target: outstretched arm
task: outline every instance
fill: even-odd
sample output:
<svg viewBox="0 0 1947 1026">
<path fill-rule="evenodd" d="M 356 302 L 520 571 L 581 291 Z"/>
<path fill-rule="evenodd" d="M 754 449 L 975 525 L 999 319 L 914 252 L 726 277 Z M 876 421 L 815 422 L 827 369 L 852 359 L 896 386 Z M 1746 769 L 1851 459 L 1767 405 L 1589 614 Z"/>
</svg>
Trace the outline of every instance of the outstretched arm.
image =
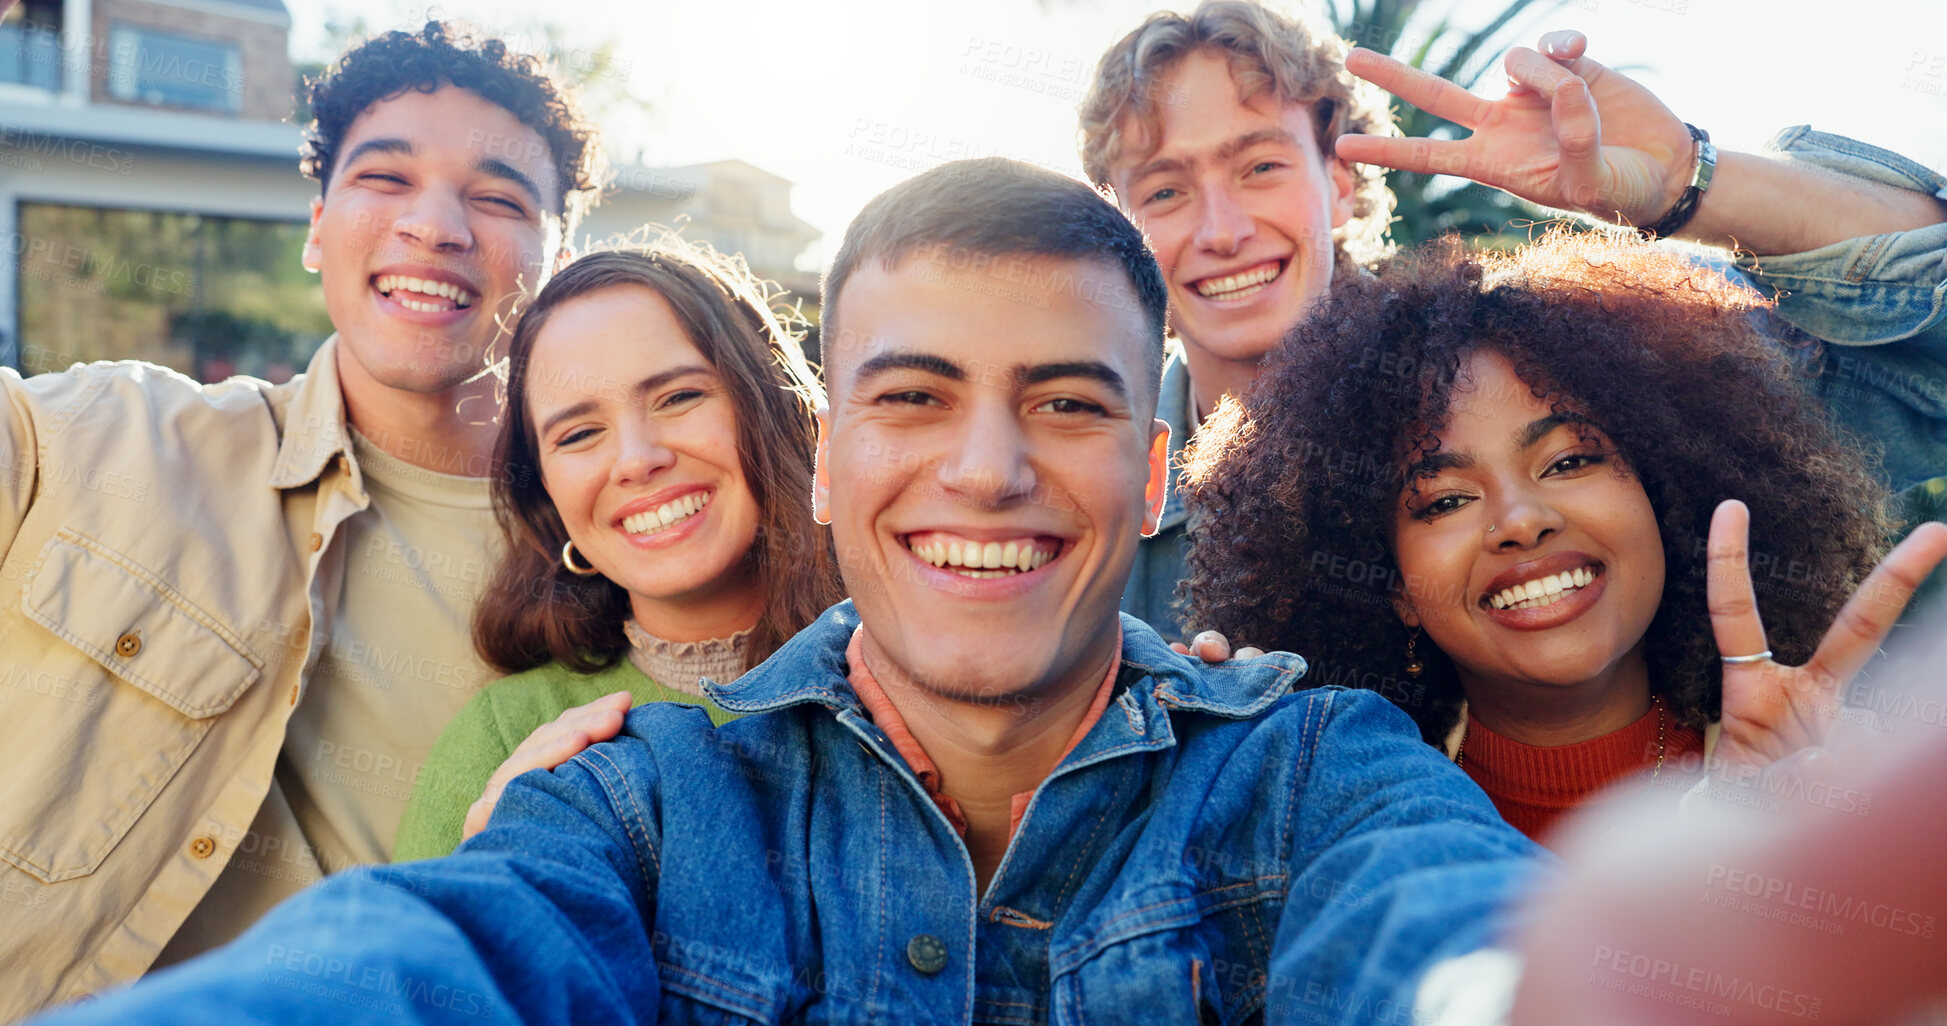
<svg viewBox="0 0 1947 1026">
<path fill-rule="evenodd" d="M 1870 805 L 1848 811 L 1821 803 L 1821 791 L 1778 790 L 1762 805 L 1723 808 L 1714 816 L 1673 822 L 1663 814 L 1661 797 L 1613 807 L 1582 820 L 1567 834 L 1565 856 L 1570 870 L 1533 904 L 1521 946 L 1527 962 L 1512 1022 L 1519 1026 L 1707 1023 L 1711 1026 L 1906 1021 L 1941 994 L 1942 922 L 1947 916 L 1947 862 L 1937 854 L 1947 842 L 1947 816 L 1939 799 L 1939 782 L 1947 772 L 1947 738 L 1937 726 L 1915 720 L 1900 724 L 1906 735 L 1878 759 L 1837 766 L 1823 793 L 1870 797 Z M 1930 662 L 1915 662 L 1918 676 L 1894 687 L 1920 703 L 1938 703 L 1942 695 L 1930 670 L 1946 652 L 1934 644 Z"/>
<path fill-rule="evenodd" d="M 1266 1023 L 1339 1022 L 1361 1026 L 1413 1022 L 1466 1026 L 1496 1022 L 1491 1008 L 1512 998 L 1517 963 L 1495 946 L 1508 939 L 1509 910 L 1547 872 L 1550 856 L 1503 821 L 1481 789 L 1422 739 L 1408 716 L 1372 691 L 1319 691 L 1306 696 L 1327 705 L 1298 802 L 1286 902 L 1275 938 L 1266 995 Z"/>
<path fill-rule="evenodd" d="M 1347 160 L 1424 173 L 1457 175 L 1507 191 L 1542 206 L 1581 213 L 1608 222 L 1648 227 L 1662 219 L 1689 186 L 1696 148 L 1681 119 L 1639 83 L 1584 56 L 1588 40 L 1579 32 L 1559 31 L 1542 36 L 1538 50 L 1517 46 L 1504 59 L 1511 90 L 1502 100 L 1483 100 L 1457 85 L 1370 50 L 1354 49 L 1347 59 L 1348 69 L 1408 102 L 1472 131 L 1465 140 L 1395 139 L 1354 134 L 1340 137 L 1336 153 Z M 1947 220 L 1947 204 L 1927 194 L 1825 172 L 1761 156 L 1719 150 L 1715 177 L 1679 238 L 1769 255 L 1803 252 L 1853 238 L 1915 229 Z"/>
</svg>

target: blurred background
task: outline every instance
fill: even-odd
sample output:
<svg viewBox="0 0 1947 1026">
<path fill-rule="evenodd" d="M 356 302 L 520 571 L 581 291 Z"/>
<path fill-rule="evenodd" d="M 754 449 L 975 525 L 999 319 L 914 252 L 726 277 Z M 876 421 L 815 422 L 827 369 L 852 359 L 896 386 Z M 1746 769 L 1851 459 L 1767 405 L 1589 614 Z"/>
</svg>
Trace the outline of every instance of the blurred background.
<svg viewBox="0 0 1947 1026">
<path fill-rule="evenodd" d="M 315 278 L 298 265 L 308 203 L 317 187 L 296 172 L 302 82 L 357 37 L 456 15 L 546 58 L 577 82 L 604 132 L 616 178 L 581 235 L 597 239 L 655 221 L 735 253 L 798 296 L 815 322 L 816 277 L 847 221 L 864 201 L 900 179 L 950 159 L 1011 156 L 1080 177 L 1075 112 L 1100 52 L 1160 5 L 1130 0 L 991 0 L 961 4 L 883 0 L 715 0 L 709 3 L 472 0 L 464 5 L 405 5 L 374 0 L 19 0 L 0 20 L 0 266 L 0 363 L 31 375 L 91 359 L 148 359 L 210 381 L 240 372 L 282 381 L 300 369 L 330 330 Z M 1635 76 L 1725 148 L 1756 149 L 1779 128 L 1805 122 L 1892 149 L 1938 170 L 1947 164 L 1947 5 L 1931 0 L 1434 0 L 1314 0 L 1309 8 L 1351 38 L 1496 95 L 1506 88 L 1497 66 L 1504 48 L 1555 27 L 1587 31 L 1592 57 Z M 1535 212 L 1483 189 L 1396 175 L 1402 244 L 1456 229 L 1487 245 L 1525 236 Z M 1411 108 L 1400 111 L 1408 133 L 1452 131 Z"/>
</svg>

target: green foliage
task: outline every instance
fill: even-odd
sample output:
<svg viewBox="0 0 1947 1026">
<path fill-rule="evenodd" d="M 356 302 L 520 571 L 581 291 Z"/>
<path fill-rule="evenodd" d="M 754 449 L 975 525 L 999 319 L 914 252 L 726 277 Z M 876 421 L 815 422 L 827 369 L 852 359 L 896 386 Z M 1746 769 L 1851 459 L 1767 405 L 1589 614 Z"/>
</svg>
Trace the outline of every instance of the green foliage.
<svg viewBox="0 0 1947 1026">
<path fill-rule="evenodd" d="M 1471 32 L 1456 27 L 1451 20 L 1459 0 L 1442 12 L 1423 12 L 1424 0 L 1330 0 L 1327 10 L 1336 30 L 1349 40 L 1472 89 L 1498 64 L 1502 53 L 1533 28 L 1533 17 L 1513 27 L 1526 11 L 1542 15 L 1562 6 L 1562 0 L 1511 0 L 1485 25 Z M 1500 248 L 1526 242 L 1529 222 L 1554 215 L 1497 189 L 1451 177 L 1394 171 L 1387 178 L 1398 201 L 1390 236 L 1403 247 L 1452 231 L 1464 234 L 1472 245 Z M 1467 129 L 1401 101 L 1395 101 L 1400 131 L 1407 137 L 1465 138 Z"/>
</svg>

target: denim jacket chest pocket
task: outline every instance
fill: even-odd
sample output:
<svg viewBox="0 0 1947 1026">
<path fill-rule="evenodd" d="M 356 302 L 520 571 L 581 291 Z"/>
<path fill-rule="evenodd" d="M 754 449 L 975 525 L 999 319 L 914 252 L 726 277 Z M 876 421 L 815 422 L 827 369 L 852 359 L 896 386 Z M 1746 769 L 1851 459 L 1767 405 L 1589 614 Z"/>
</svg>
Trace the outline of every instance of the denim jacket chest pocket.
<svg viewBox="0 0 1947 1026">
<path fill-rule="evenodd" d="M 33 657 L 6 672 L 25 678 L 11 695 L 9 714 L 30 719 L 37 729 L 16 735 L 24 750 L 9 752 L 11 769 L 0 781 L 0 858 L 48 884 L 93 873 L 194 751 L 212 725 L 262 674 L 262 663 L 225 624 L 129 557 L 65 527 L 45 544 L 20 593 L 21 613 L 59 639 L 20 639 L 21 644 L 39 646 Z M 74 752 L 114 753 L 111 757 L 74 760 Z"/>
<path fill-rule="evenodd" d="M 1273 867 L 1250 868 L 1240 859 L 1234 866 L 1185 874 L 1170 886 L 1153 889 L 1136 904 L 1066 945 L 1058 943 L 1051 957 L 1053 1022 L 1088 1022 L 1090 1009 L 1141 1008 L 1153 1010 L 1156 1021 L 1230 1024 L 1260 1022 L 1266 986 L 1265 971 L 1286 898 L 1287 877 Z"/>
<path fill-rule="evenodd" d="M 1087 1022 L 1090 1008 L 1142 1008 L 1155 1010 L 1156 1021 L 1231 1024 L 1261 1022 L 1268 983 L 1266 974 L 1291 882 L 1295 808 L 1302 772 L 1311 758 L 1309 733 L 1260 734 L 1250 724 L 1180 711 L 1173 716 L 1180 743 L 1167 759 L 1169 782 L 1134 835 L 1105 861 L 1117 869 L 1115 880 L 1079 926 L 1053 946 L 1050 962 L 1053 1022 Z"/>
</svg>

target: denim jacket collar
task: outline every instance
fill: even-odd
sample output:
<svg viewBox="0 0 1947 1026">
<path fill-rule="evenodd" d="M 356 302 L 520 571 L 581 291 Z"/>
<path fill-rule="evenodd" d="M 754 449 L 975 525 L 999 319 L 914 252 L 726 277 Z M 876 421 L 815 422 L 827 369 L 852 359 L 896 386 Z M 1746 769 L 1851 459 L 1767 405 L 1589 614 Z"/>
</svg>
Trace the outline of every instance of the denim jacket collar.
<svg viewBox="0 0 1947 1026">
<path fill-rule="evenodd" d="M 1124 643 L 1116 696 L 1091 735 L 1072 754 L 1078 757 L 1095 748 L 1106 723 L 1119 720 L 1134 737 L 1168 740 L 1167 711 L 1183 709 L 1237 720 L 1255 715 L 1291 689 L 1307 670 L 1303 658 L 1289 653 L 1274 653 L 1257 659 L 1210 666 L 1174 652 L 1147 624 L 1122 614 Z M 860 621 L 850 599 L 832 607 L 764 662 L 728 685 L 706 680 L 701 683 L 711 699 L 727 710 L 740 713 L 764 712 L 807 703 L 820 704 L 841 713 L 860 713 L 861 707 L 849 684 L 845 648 Z"/>
</svg>

